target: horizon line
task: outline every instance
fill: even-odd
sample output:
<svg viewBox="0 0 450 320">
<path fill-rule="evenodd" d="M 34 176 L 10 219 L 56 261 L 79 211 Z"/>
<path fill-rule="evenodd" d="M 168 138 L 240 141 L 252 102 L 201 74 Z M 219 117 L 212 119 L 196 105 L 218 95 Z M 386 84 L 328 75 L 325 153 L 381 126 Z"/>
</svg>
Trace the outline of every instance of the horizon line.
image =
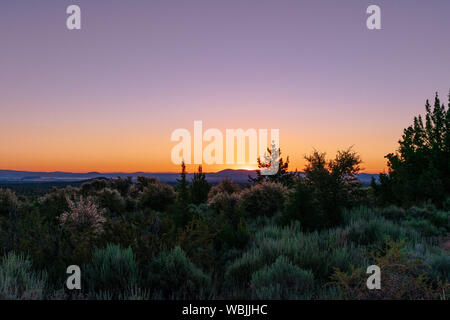
<svg viewBox="0 0 450 320">
<path fill-rule="evenodd" d="M 99 171 L 89 171 L 85 172 L 67 171 L 58 171 L 60 170 L 52 171 L 40 171 L 22 170 L 4 169 L 0 169 L 0 171 L 18 172 L 37 173 L 58 173 L 81 174 L 140 174 L 138 173 L 147 174 L 180 174 L 180 171 L 133 171 L 129 172 L 125 171 L 109 171 L 105 172 Z M 213 171 L 208 172 L 202 171 L 206 174 L 217 173 L 227 170 L 236 171 L 242 171 L 255 172 L 260 169 L 240 169 L 226 168 L 221 170 L 213 172 Z M 363 173 L 370 174 L 379 174 L 385 172 L 370 172 L 361 171 L 359 174 Z M 288 171 L 289 173 L 293 173 L 297 172 L 302 173 L 305 171 L 299 171 L 295 170 L 293 171 Z M 199 171 L 194 171 L 190 172 L 185 172 L 188 174 L 192 173 L 196 173 Z"/>
</svg>

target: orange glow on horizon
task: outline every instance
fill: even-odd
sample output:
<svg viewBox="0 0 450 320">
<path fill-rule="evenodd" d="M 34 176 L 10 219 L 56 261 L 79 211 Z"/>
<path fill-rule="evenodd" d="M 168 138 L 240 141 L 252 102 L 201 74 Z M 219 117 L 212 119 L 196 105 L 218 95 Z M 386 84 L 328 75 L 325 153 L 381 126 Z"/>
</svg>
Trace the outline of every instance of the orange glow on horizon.
<svg viewBox="0 0 450 320">
<path fill-rule="evenodd" d="M 170 134 L 176 128 L 185 128 L 192 131 L 194 115 L 187 119 L 165 122 L 153 120 L 150 126 L 145 117 L 140 115 L 131 115 L 124 120 L 120 117 L 104 118 L 100 121 L 86 114 L 78 114 L 76 118 L 63 115 L 60 122 L 38 115 L 41 121 L 20 121 L 20 112 L 8 114 L 13 121 L 0 127 L 0 170 L 37 171 L 49 172 L 54 171 L 79 172 L 180 172 L 180 167 L 171 162 L 171 149 L 178 143 L 170 141 Z M 385 155 L 396 150 L 396 143 L 401 130 L 384 128 L 382 132 L 368 126 L 360 124 L 337 125 L 332 119 L 326 122 L 323 118 L 320 127 L 315 123 L 306 119 L 299 124 L 291 123 L 291 116 L 275 121 L 271 119 L 254 119 L 254 114 L 241 112 L 241 117 L 236 120 L 232 114 L 214 115 L 204 121 L 204 131 L 209 128 L 218 128 L 223 132 L 228 128 L 280 128 L 280 144 L 283 158 L 290 157 L 289 171 L 303 171 L 305 164 L 304 156 L 311 153 L 313 149 L 326 152 L 328 158 L 333 158 L 337 150 L 345 149 L 353 145 L 353 149 L 361 155 L 363 172 L 378 173 L 387 169 Z M 215 172 L 227 169 L 240 169 L 253 170 L 258 168 L 255 164 L 248 163 L 248 158 L 246 164 L 226 165 L 203 165 L 203 172 Z M 197 170 L 198 165 L 187 164 L 188 171 L 193 172 Z M 204 142 L 203 150 L 209 143 Z"/>
<path fill-rule="evenodd" d="M 56 172 L 54 171 L 81 173 L 93 172 L 106 173 L 112 172 L 131 173 L 139 172 L 172 173 L 180 172 L 180 166 L 171 164 L 167 165 L 160 164 L 159 166 L 154 165 L 152 166 L 134 166 L 125 164 L 103 165 L 84 165 L 68 164 L 66 165 L 54 163 L 53 165 L 37 165 L 29 166 L 24 160 L 15 164 L 3 164 L 0 166 L 0 170 L 30 171 L 37 172 Z M 247 165 L 209 165 L 203 164 L 202 166 L 203 172 L 208 173 L 216 172 L 227 169 L 242 170 L 258 170 L 257 166 Z M 375 174 L 387 171 L 386 163 L 381 163 L 380 166 L 375 165 L 369 167 L 363 163 L 361 172 Z M 303 171 L 305 164 L 304 160 L 295 162 L 291 161 L 289 165 L 289 171 Z M 186 166 L 187 172 L 197 172 L 199 165 L 193 164 L 187 164 Z"/>
</svg>

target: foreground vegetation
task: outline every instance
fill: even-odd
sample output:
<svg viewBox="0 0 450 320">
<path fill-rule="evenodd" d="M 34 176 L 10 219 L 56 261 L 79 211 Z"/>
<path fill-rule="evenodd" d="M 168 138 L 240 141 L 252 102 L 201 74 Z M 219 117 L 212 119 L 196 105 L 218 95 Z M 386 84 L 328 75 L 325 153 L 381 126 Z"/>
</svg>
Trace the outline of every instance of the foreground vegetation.
<svg viewBox="0 0 450 320">
<path fill-rule="evenodd" d="M 280 160 L 280 172 L 274 176 L 259 175 L 243 188 L 227 179 L 215 186 L 210 186 L 200 168 L 191 181 L 187 181 L 184 164 L 176 188 L 153 179 L 141 177 L 134 181 L 130 179 L 94 180 L 77 187 L 55 188 L 44 196 L 19 196 L 7 189 L 0 189 L 0 299 L 447 299 L 450 275 L 449 236 L 450 195 L 449 188 L 450 113 L 436 97 L 434 110 L 427 104 L 426 125 L 417 117 L 412 127 L 406 129 L 397 153 L 388 155 L 390 173 L 380 175 L 380 185 L 373 182 L 370 188 L 362 188 L 355 175 L 360 171 L 361 158 L 351 149 L 339 151 L 333 160 L 326 159 L 326 154 L 315 152 L 306 157 L 307 163 L 302 176 L 288 171 L 289 161 Z M 65 285 L 68 265 L 81 266 L 82 290 L 68 290 Z M 377 264 L 382 270 L 381 290 L 367 290 L 366 267 Z"/>
</svg>

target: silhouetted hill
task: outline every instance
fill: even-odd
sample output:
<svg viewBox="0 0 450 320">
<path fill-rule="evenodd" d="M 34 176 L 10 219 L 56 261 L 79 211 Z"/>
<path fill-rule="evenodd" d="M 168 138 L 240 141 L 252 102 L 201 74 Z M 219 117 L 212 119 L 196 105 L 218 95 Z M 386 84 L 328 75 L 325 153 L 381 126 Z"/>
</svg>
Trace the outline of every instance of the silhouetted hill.
<svg viewBox="0 0 450 320">
<path fill-rule="evenodd" d="M 123 178 L 130 177 L 134 180 L 139 176 L 152 177 L 166 183 L 175 184 L 178 177 L 179 179 L 179 173 L 162 173 L 140 172 L 129 173 L 117 172 L 104 173 L 96 172 L 81 173 L 63 172 L 32 172 L 26 171 L 0 170 L 0 183 L 6 184 L 9 183 L 58 182 L 78 182 L 98 178 L 106 178 L 110 179 L 119 177 Z M 243 184 L 248 182 L 248 176 L 256 176 L 256 170 L 242 170 L 226 169 L 221 171 L 213 173 L 205 173 L 207 180 L 213 184 L 217 183 L 224 178 L 229 178 L 238 183 Z M 378 178 L 378 174 L 361 173 L 358 177 L 361 182 L 365 185 L 369 184 L 372 177 Z M 187 176 L 188 180 L 192 180 L 193 174 L 189 173 Z"/>
</svg>

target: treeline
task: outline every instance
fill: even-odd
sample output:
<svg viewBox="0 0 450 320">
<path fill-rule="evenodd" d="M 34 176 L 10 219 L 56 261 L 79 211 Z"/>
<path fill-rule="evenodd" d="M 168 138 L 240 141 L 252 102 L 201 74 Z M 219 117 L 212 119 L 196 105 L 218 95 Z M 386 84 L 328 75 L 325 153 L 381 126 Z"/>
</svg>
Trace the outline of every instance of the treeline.
<svg viewBox="0 0 450 320">
<path fill-rule="evenodd" d="M 69 182 L 30 182 L 14 183 L 8 182 L 0 183 L 0 189 L 9 189 L 14 192 L 18 195 L 22 195 L 30 197 L 34 196 L 35 197 L 39 197 L 51 192 L 54 187 L 59 188 L 64 188 L 68 186 L 76 187 L 80 187 L 85 181 L 73 181 Z"/>
<path fill-rule="evenodd" d="M 380 175 L 380 185 L 373 182 L 370 187 L 362 187 L 355 176 L 360 172 L 361 158 L 352 148 L 340 151 L 331 160 L 317 150 L 305 158 L 307 163 L 302 176 L 288 171 L 289 159 L 280 158 L 280 171 L 274 176 L 257 175 L 243 188 L 227 178 L 213 187 L 207 182 L 201 166 L 189 182 L 183 163 L 178 184 L 174 187 L 150 178 L 98 180 L 89 181 L 78 187 L 55 188 L 41 197 L 18 196 L 8 189 L 0 189 L 0 299 L 442 299 L 448 296 L 450 267 L 449 248 L 450 193 L 448 188 L 449 108 L 441 105 L 437 95 L 433 111 L 427 102 L 425 124 L 419 116 L 401 138 L 398 153 L 388 155 L 390 172 Z M 382 290 L 368 290 L 366 286 L 366 268 L 373 264 L 380 266 L 382 273 Z M 82 283 L 81 290 L 68 290 L 65 285 L 68 265 L 80 265 Z M 432 183 L 432 192 L 425 188 Z"/>
</svg>

